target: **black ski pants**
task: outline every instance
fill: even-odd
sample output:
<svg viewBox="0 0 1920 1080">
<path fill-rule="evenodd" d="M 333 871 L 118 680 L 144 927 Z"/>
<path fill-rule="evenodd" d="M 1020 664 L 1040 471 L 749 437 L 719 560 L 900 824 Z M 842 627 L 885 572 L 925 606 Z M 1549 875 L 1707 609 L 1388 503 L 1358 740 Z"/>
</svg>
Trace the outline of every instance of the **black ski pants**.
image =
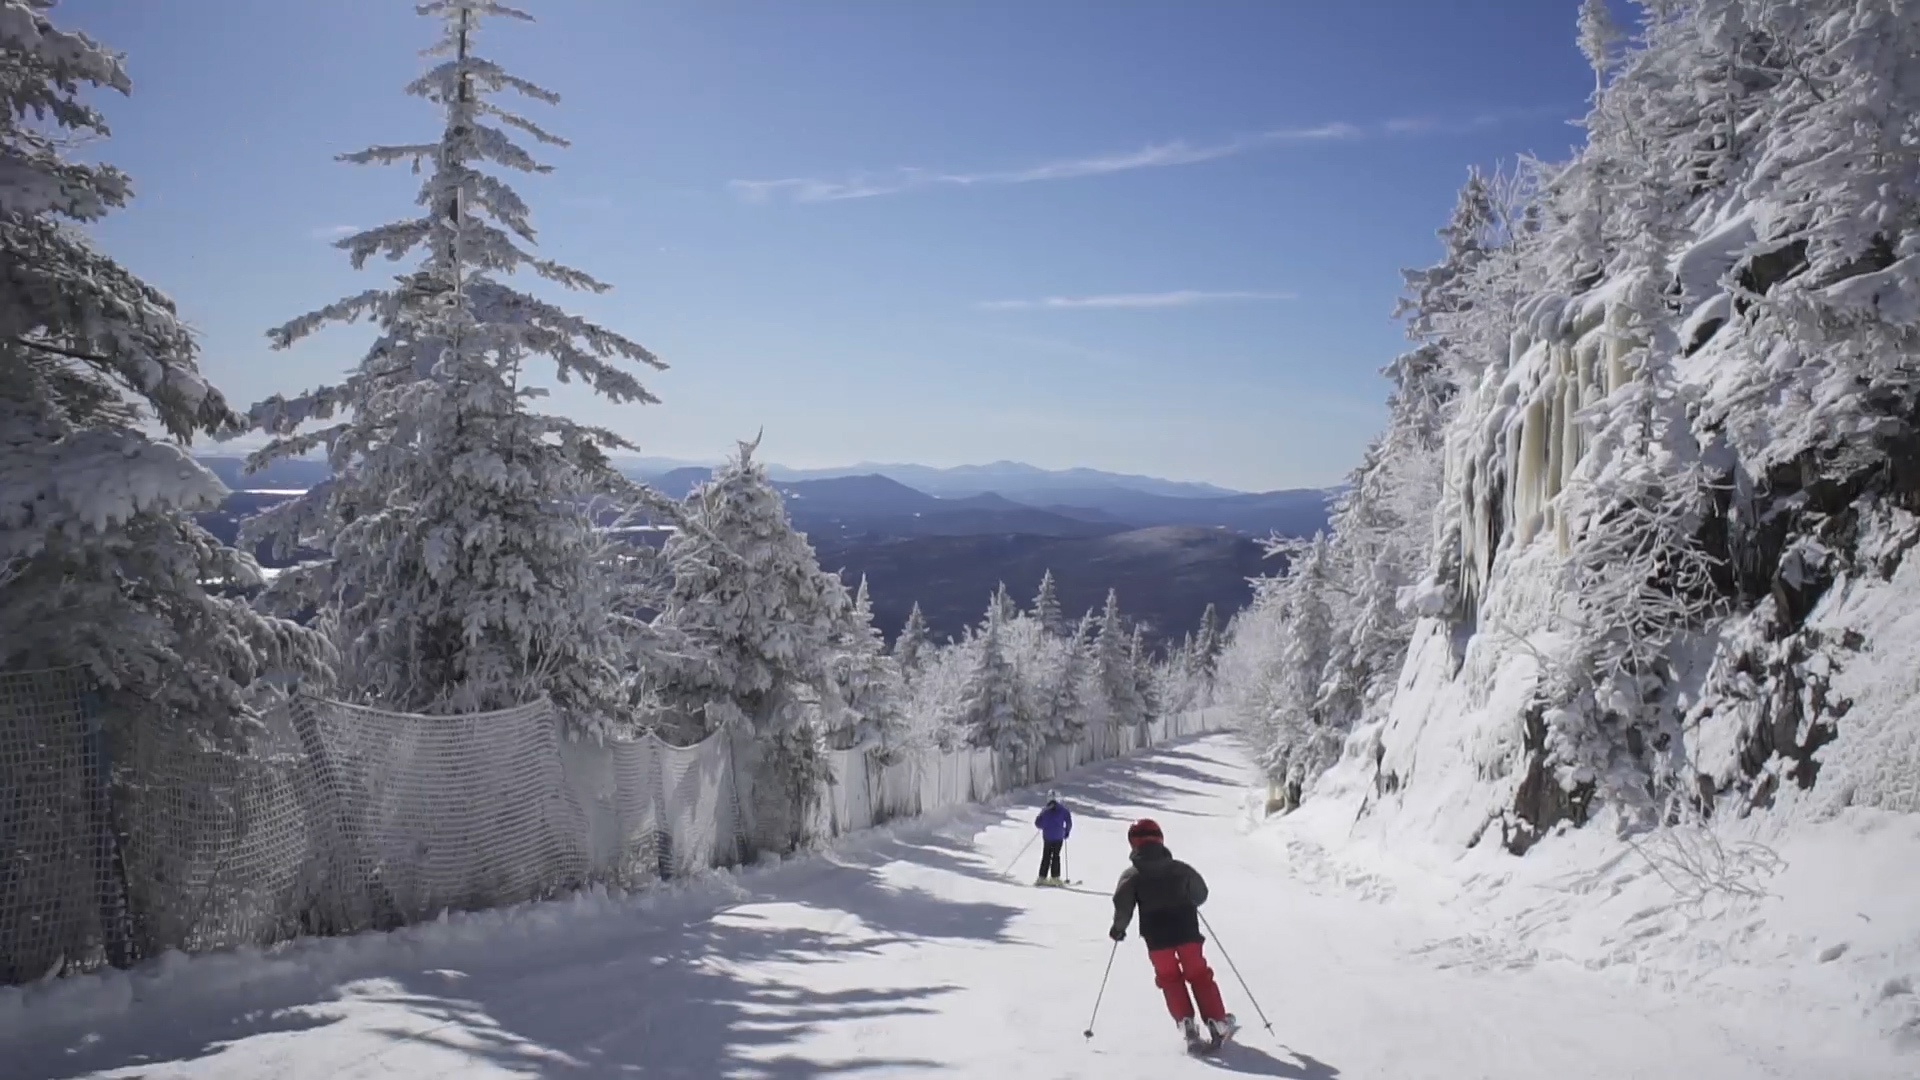
<svg viewBox="0 0 1920 1080">
<path fill-rule="evenodd" d="M 1061 852 L 1065 841 L 1043 840 L 1043 849 L 1039 873 L 1040 878 L 1063 878 Z"/>
</svg>

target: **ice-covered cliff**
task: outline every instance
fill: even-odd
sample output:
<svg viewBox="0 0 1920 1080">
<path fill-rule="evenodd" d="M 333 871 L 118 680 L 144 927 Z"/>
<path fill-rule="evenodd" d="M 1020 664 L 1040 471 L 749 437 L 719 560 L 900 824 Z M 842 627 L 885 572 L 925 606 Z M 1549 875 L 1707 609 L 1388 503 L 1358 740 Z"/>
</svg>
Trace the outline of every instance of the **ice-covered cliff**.
<svg viewBox="0 0 1920 1080">
<path fill-rule="evenodd" d="M 1290 575 L 1265 584 L 1224 662 L 1232 695 L 1266 753 L 1279 805 L 1358 791 L 1360 817 L 1391 820 L 1460 846 L 1493 838 L 1521 853 L 1555 827 L 1603 819 L 1620 832 L 1781 806 L 1817 816 L 1848 805 L 1920 810 L 1920 682 L 1909 628 L 1920 575 L 1904 558 L 1920 535 L 1920 273 L 1920 13 L 1892 0 L 1669 0 L 1641 4 L 1639 33 L 1622 49 L 1605 33 L 1582 34 L 1600 75 L 1584 147 L 1569 163 L 1522 162 L 1497 177 L 1473 176 L 1443 237 L 1444 260 L 1409 277 L 1408 326 L 1418 348 L 1393 366 L 1393 414 L 1320 544 L 1296 552 Z"/>
</svg>

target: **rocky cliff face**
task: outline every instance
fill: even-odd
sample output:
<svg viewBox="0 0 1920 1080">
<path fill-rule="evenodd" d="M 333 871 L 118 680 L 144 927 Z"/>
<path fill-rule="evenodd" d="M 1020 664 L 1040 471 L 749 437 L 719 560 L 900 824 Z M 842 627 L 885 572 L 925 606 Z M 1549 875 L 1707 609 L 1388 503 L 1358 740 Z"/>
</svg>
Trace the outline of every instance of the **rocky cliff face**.
<svg viewBox="0 0 1920 1080">
<path fill-rule="evenodd" d="M 1447 229 L 1442 263 L 1409 276 L 1408 325 L 1420 348 L 1396 366 L 1393 422 L 1359 472 L 1318 565 L 1302 558 L 1236 628 L 1233 691 L 1279 779 L 1310 800 L 1321 783 L 1368 788 L 1361 813 L 1403 818 L 1455 845 L 1497 839 L 1519 853 L 1555 830 L 1603 818 L 1623 831 L 1762 808 L 1861 805 L 1912 811 L 1920 755 L 1908 611 L 1919 596 L 1906 556 L 1920 537 L 1920 163 L 1910 119 L 1920 111 L 1920 18 L 1892 0 L 1826 0 L 1790 5 L 1744 0 L 1644 4 L 1640 35 L 1623 50 L 1605 32 L 1588 35 L 1602 83 L 1587 121 L 1590 141 L 1572 161 L 1471 180 Z M 1329 689 L 1353 678 L 1359 656 L 1363 684 L 1345 705 Z M 1391 589 L 1396 603 L 1385 613 L 1352 598 Z"/>
</svg>

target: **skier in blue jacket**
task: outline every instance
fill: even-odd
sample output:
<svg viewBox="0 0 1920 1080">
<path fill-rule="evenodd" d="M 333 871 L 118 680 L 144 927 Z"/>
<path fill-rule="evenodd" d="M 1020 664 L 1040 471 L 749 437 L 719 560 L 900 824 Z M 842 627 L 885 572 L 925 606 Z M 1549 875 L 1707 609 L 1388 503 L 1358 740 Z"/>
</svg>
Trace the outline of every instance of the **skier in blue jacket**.
<svg viewBox="0 0 1920 1080">
<path fill-rule="evenodd" d="M 1041 830 L 1043 849 L 1037 885 L 1063 885 L 1061 850 L 1072 829 L 1072 814 L 1059 800 L 1056 792 L 1049 792 L 1046 804 L 1035 820 L 1035 826 Z"/>
</svg>

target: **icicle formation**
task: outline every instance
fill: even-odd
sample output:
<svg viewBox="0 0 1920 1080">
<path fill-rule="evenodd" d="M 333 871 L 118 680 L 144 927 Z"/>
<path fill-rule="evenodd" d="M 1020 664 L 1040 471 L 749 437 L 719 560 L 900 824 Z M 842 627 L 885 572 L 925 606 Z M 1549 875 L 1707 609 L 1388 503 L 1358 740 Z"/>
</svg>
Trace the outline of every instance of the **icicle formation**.
<svg viewBox="0 0 1920 1080">
<path fill-rule="evenodd" d="M 530 173 L 549 171 L 511 138 L 509 128 L 550 146 L 565 142 L 492 100 L 509 89 L 550 105 L 557 95 L 508 73 L 472 49 L 481 23 L 490 16 L 529 21 L 528 15 L 488 0 L 437 0 L 416 10 L 441 22 L 442 37 L 427 53 L 444 59 L 405 89 L 439 108 L 445 123 L 438 142 L 375 147 L 341 158 L 355 164 L 409 163 L 426 174 L 419 193 L 423 214 L 339 240 L 356 269 L 378 254 L 393 262 L 418 253 L 420 264 L 392 287 L 371 289 L 292 321 L 269 334 L 275 348 L 286 348 L 328 324 L 370 319 L 381 331 L 372 347 L 342 383 L 256 405 L 253 422 L 276 436 L 252 466 L 324 447 L 335 475 L 329 482 L 251 522 L 247 535 L 318 551 L 323 557 L 281 577 L 273 592 L 287 606 L 318 608 L 342 647 L 351 687 L 381 705 L 429 712 L 501 708 L 549 693 L 580 729 L 598 733 L 616 722 L 630 696 L 636 644 L 610 616 L 609 560 L 584 511 L 590 496 L 611 491 L 628 502 L 646 500 L 610 467 L 606 451 L 631 445 L 611 432 L 532 410 L 546 391 L 533 383 L 526 362 L 545 356 L 557 382 L 580 380 L 615 403 L 655 401 L 620 360 L 660 369 L 654 356 L 633 341 L 514 288 L 504 279 L 522 269 L 569 289 L 606 290 L 588 275 L 532 254 L 528 208 L 506 183 L 483 167 Z"/>
<path fill-rule="evenodd" d="M 113 167 L 66 160 L 69 136 L 107 135 L 103 116 L 79 98 L 81 86 L 131 91 L 117 57 L 85 36 L 55 28 L 39 0 L 0 0 L 0 241 L 0 669 L 84 664 L 102 685 L 121 692 L 119 713 L 192 725 L 203 733 L 232 743 L 252 729 L 255 681 L 271 673 L 325 676 L 323 642 L 289 622 L 259 616 L 233 594 L 261 584 L 253 559 L 221 544 L 193 521 L 192 512 L 216 508 L 226 491 L 182 446 L 196 434 L 222 435 L 240 431 L 241 421 L 197 371 L 195 343 L 168 298 L 99 252 L 69 222 L 92 222 L 127 202 L 129 179 Z M 174 441 L 154 442 L 141 428 L 155 422 Z"/>
</svg>

